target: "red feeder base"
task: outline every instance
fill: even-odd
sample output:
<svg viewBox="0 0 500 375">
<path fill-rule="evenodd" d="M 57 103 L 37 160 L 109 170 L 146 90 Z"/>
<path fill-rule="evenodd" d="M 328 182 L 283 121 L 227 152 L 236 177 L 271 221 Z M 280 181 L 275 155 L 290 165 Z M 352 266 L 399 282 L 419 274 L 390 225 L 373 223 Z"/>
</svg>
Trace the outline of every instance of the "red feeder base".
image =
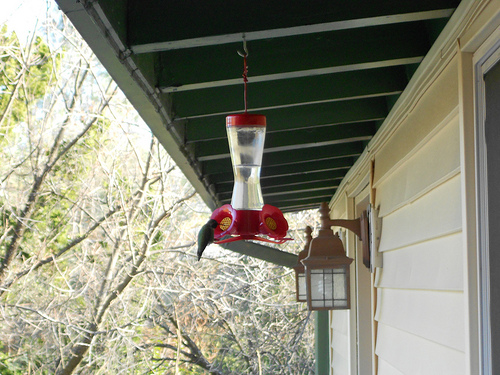
<svg viewBox="0 0 500 375">
<path fill-rule="evenodd" d="M 292 239 L 290 238 L 285 238 L 288 228 L 288 224 L 281 211 L 276 207 L 266 204 L 263 206 L 262 210 L 235 210 L 230 204 L 226 204 L 213 212 L 210 218 L 215 220 L 219 223 L 214 232 L 214 243 L 224 243 L 242 240 L 256 240 L 280 244 Z M 264 235 L 271 238 L 260 237 Z"/>
</svg>

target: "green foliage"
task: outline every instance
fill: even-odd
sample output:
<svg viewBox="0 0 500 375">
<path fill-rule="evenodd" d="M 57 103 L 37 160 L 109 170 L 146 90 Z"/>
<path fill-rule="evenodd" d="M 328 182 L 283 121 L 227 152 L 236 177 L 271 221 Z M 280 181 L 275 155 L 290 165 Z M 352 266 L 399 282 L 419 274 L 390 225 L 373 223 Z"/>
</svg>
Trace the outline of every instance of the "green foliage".
<svg viewBox="0 0 500 375">
<path fill-rule="evenodd" d="M 0 116 L 3 116 L 9 110 L 10 123 L 18 123 L 27 121 L 28 113 L 30 109 L 30 104 L 44 100 L 48 92 L 48 87 L 52 81 L 53 67 L 58 65 L 59 61 L 59 57 L 54 58 L 48 46 L 41 37 L 37 37 L 32 45 L 27 47 L 25 51 L 21 53 L 22 46 L 20 45 L 15 33 L 9 33 L 5 24 L 0 31 L 0 44 L 6 52 L 1 54 L 0 59 Z"/>
<path fill-rule="evenodd" d="M 3 375 L 22 375 L 24 374 L 23 367 L 18 365 L 17 363 L 10 358 L 7 354 L 1 353 L 0 354 L 0 373 Z"/>
<path fill-rule="evenodd" d="M 0 45 L 4 47 L 7 51 L 11 51 L 11 53 L 2 53 L 0 57 L 1 80 L 0 81 L 0 114 L 4 113 L 10 100 L 16 79 L 21 68 L 21 63 L 15 56 L 15 51 L 20 48 L 17 38 L 14 34 L 7 32 L 7 26 L 4 24 L 0 30 Z"/>
<path fill-rule="evenodd" d="M 29 61 L 29 76 L 30 78 L 23 87 L 25 90 L 25 95 L 27 98 L 31 98 L 35 100 L 42 100 L 48 92 L 48 85 L 52 82 L 53 67 L 59 59 L 57 54 L 54 62 L 54 57 L 48 45 L 44 43 L 43 39 L 39 36 L 37 36 L 33 44 L 31 58 Z"/>
<path fill-rule="evenodd" d="M 25 369 L 29 367 L 29 362 L 28 358 L 24 355 L 10 354 L 8 350 L 0 342 L 0 374 L 5 375 L 22 375 L 26 374 Z"/>
</svg>

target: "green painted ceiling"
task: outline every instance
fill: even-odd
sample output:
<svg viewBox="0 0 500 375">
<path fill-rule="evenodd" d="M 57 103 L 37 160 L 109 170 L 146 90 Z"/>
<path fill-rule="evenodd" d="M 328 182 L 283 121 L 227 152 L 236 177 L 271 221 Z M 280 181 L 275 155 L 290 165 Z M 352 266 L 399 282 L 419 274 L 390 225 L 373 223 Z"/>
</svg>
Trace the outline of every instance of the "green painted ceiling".
<svg viewBox="0 0 500 375">
<path fill-rule="evenodd" d="M 210 207 L 214 208 L 230 201 L 233 177 L 225 129 L 225 115 L 243 112 L 243 60 L 236 51 L 243 49 L 243 34 L 247 40 L 249 73 L 248 110 L 266 115 L 268 123 L 261 179 L 264 201 L 287 211 L 314 208 L 331 198 L 343 177 L 357 159 L 386 117 L 418 66 L 458 5 L 458 0 L 416 0 L 283 1 L 256 0 L 252 1 L 126 0 L 56 0 L 89 44 Z"/>
</svg>

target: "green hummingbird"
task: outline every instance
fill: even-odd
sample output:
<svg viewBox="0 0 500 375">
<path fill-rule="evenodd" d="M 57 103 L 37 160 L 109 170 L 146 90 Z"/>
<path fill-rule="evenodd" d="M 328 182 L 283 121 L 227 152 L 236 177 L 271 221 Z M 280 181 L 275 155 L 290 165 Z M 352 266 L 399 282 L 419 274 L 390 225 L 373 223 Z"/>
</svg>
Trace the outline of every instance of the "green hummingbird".
<svg viewBox="0 0 500 375">
<path fill-rule="evenodd" d="M 219 225 L 217 221 L 211 218 L 205 225 L 203 225 L 198 234 L 198 251 L 197 249 L 198 261 L 199 261 L 201 257 L 203 252 L 208 245 L 214 241 L 214 232 L 215 228 Z"/>
</svg>

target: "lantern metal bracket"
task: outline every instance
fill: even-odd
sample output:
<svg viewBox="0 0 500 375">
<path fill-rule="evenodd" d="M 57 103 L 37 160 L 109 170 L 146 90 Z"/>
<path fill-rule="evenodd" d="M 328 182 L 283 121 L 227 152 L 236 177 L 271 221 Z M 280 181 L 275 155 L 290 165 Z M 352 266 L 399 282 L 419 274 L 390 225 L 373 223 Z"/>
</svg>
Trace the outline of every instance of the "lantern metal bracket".
<svg viewBox="0 0 500 375">
<path fill-rule="evenodd" d="M 321 230 L 329 230 L 333 226 L 345 228 L 355 233 L 362 242 L 364 263 L 366 267 L 370 268 L 369 257 L 370 253 L 369 226 L 368 214 L 365 210 L 358 219 L 330 219 L 329 214 L 329 208 L 327 202 L 322 202 L 319 211 L 320 212 Z M 365 255 L 368 254 L 368 265 L 365 261 Z"/>
<path fill-rule="evenodd" d="M 379 209 L 370 204 L 368 208 L 369 228 L 370 250 L 366 260 L 364 258 L 364 264 L 369 268 L 371 273 L 375 272 L 375 268 L 383 268 L 383 260 L 382 255 L 379 251 L 379 247 L 380 243 L 382 226 L 382 220 L 379 216 Z"/>
</svg>

